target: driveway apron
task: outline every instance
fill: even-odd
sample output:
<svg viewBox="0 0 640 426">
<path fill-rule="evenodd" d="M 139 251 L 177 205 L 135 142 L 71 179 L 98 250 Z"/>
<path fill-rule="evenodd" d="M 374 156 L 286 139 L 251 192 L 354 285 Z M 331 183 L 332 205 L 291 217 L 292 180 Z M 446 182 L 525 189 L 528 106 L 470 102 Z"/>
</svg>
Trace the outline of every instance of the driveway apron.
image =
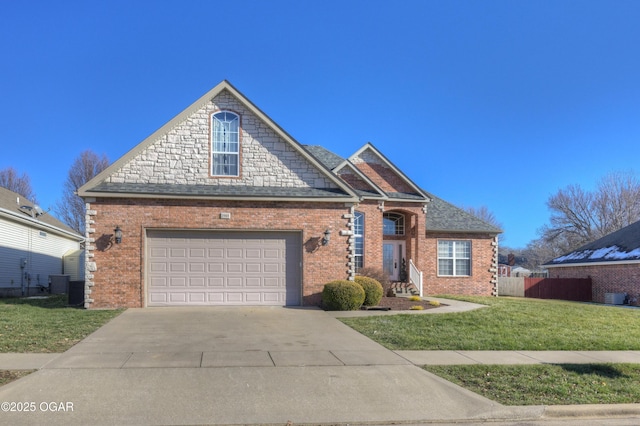
<svg viewBox="0 0 640 426">
<path fill-rule="evenodd" d="M 294 309 L 278 307 L 131 308 L 35 373 L 0 388 L 0 402 L 9 402 L 15 410 L 0 413 L 0 417 L 13 424 L 182 424 L 341 423 L 513 418 L 522 415 L 432 375 L 346 326 L 320 309 Z"/>
</svg>

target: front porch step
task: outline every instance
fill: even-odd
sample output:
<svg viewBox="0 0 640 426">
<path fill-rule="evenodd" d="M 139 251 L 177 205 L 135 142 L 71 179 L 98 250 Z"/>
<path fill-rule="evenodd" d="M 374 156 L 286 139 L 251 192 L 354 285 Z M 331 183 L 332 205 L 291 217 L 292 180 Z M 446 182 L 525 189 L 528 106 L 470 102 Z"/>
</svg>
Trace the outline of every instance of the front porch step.
<svg viewBox="0 0 640 426">
<path fill-rule="evenodd" d="M 394 295 L 399 296 L 412 296 L 414 295 L 419 296 L 419 291 L 413 283 L 393 282 L 391 284 L 391 290 Z"/>
</svg>

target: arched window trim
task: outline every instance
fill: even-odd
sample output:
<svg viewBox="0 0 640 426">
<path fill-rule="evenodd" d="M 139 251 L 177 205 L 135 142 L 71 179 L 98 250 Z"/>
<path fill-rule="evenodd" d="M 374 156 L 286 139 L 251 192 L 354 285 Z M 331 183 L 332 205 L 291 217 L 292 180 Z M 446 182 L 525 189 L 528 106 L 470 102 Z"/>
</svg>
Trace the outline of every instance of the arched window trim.
<svg viewBox="0 0 640 426">
<path fill-rule="evenodd" d="M 211 114 L 211 175 L 225 177 L 238 177 L 240 173 L 240 115 L 232 111 L 226 110 L 220 110 Z"/>
<path fill-rule="evenodd" d="M 383 234 L 389 236 L 401 236 L 405 234 L 405 218 L 403 214 L 392 212 L 385 212 L 383 215 Z"/>
</svg>

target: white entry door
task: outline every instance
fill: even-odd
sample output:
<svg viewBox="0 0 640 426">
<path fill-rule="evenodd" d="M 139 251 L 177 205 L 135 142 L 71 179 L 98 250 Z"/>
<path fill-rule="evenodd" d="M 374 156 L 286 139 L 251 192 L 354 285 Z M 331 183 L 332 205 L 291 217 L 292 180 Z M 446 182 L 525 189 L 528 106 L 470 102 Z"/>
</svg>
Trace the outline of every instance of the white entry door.
<svg viewBox="0 0 640 426">
<path fill-rule="evenodd" d="M 402 266 L 402 262 L 404 255 L 405 241 L 383 241 L 383 269 L 388 274 L 391 281 L 399 281 L 400 273 Z"/>
</svg>

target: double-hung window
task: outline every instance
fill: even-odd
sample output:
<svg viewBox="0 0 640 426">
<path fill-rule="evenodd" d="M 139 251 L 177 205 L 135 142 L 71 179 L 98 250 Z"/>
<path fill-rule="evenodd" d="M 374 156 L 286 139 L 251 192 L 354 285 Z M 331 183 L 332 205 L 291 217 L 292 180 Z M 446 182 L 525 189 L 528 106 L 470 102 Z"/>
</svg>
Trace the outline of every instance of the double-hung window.
<svg viewBox="0 0 640 426">
<path fill-rule="evenodd" d="M 354 236 L 354 266 L 355 272 L 359 272 L 363 267 L 364 255 L 364 214 L 360 212 L 355 212 L 354 219 L 353 238 Z"/>
<path fill-rule="evenodd" d="M 211 135 L 212 144 L 211 173 L 215 176 L 239 176 L 239 116 L 233 112 L 223 111 L 212 114 L 212 137 Z"/>
<path fill-rule="evenodd" d="M 443 276 L 471 276 L 471 241 L 442 240 L 438 242 L 438 275 Z"/>
</svg>

